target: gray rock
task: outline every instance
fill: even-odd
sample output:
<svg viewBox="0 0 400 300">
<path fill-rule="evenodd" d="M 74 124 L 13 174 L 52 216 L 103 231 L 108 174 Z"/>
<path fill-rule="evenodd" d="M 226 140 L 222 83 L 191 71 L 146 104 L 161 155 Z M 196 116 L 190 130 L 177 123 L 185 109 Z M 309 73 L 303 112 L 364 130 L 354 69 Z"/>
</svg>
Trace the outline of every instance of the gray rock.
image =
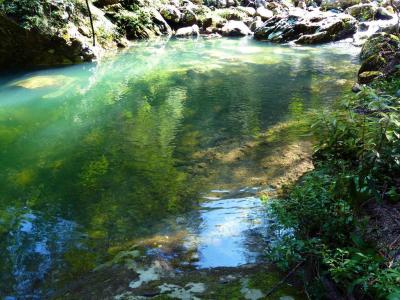
<svg viewBox="0 0 400 300">
<path fill-rule="evenodd" d="M 250 30 L 254 32 L 255 31 L 259 28 L 262 27 L 263 23 L 262 19 L 260 18 L 262 17 L 257 16 L 254 20 L 250 25 Z"/>
<path fill-rule="evenodd" d="M 395 95 L 396 97 L 400 97 L 400 89 L 396 91 Z"/>
<path fill-rule="evenodd" d="M 199 29 L 198 25 L 194 25 L 192 26 L 180 28 L 176 31 L 175 36 L 178 37 L 183 37 L 198 36 L 199 34 Z"/>
<path fill-rule="evenodd" d="M 197 24 L 198 18 L 196 14 L 193 10 L 193 9 L 187 7 L 183 10 L 180 24 L 183 25 L 187 26 L 191 26 Z"/>
<path fill-rule="evenodd" d="M 223 26 L 221 30 L 221 34 L 224 36 L 244 36 L 251 35 L 252 33 L 248 26 L 241 21 L 230 20 Z"/>
<path fill-rule="evenodd" d="M 294 300 L 296 299 L 291 296 L 282 296 L 278 299 L 281 300 Z"/>
<path fill-rule="evenodd" d="M 369 3 L 365 3 L 367 4 L 360 4 L 352 6 L 346 9 L 345 12 L 356 18 L 357 20 L 362 21 L 369 21 L 374 19 L 377 12 L 377 8 L 376 5 Z"/>
<path fill-rule="evenodd" d="M 352 88 L 352 92 L 357 93 L 361 91 L 361 85 L 357 83 L 355 83 Z"/>
<path fill-rule="evenodd" d="M 253 17 L 256 15 L 256 9 L 252 7 L 246 7 L 240 6 L 236 8 L 237 10 L 245 12 L 248 16 Z"/>
<path fill-rule="evenodd" d="M 227 284 L 232 282 L 236 280 L 237 278 L 235 276 L 231 275 L 225 275 L 227 276 L 223 276 L 219 278 L 219 283 L 223 284 Z"/>
<path fill-rule="evenodd" d="M 275 16 L 267 21 L 259 28 L 255 32 L 255 39 L 277 42 L 286 42 L 293 41 L 299 44 L 315 44 L 339 40 L 347 37 L 355 33 L 357 21 L 351 16 L 344 14 L 336 14 L 320 12 L 318 13 L 308 13 L 302 10 L 299 10 L 294 13 L 284 16 Z"/>
<path fill-rule="evenodd" d="M 393 19 L 393 15 L 389 13 L 389 12 L 386 8 L 382 7 L 378 7 L 375 15 L 375 19 L 380 20 L 388 20 Z"/>
<path fill-rule="evenodd" d="M 273 17 L 273 12 L 264 7 L 259 7 L 258 9 L 257 7 L 256 15 L 260 17 L 261 17 L 262 20 L 265 21 Z"/>
<path fill-rule="evenodd" d="M 321 7 L 322 8 L 326 10 L 335 9 L 345 9 L 351 6 L 356 5 L 361 3 L 361 0 L 322 0 Z"/>
<path fill-rule="evenodd" d="M 365 23 L 359 23 L 358 30 L 361 31 L 367 31 L 369 28 L 369 24 Z"/>
<path fill-rule="evenodd" d="M 180 11 L 176 6 L 170 5 L 165 5 L 160 9 L 160 13 L 165 20 L 169 22 L 175 23 L 179 23 L 182 17 L 182 13 Z"/>
</svg>

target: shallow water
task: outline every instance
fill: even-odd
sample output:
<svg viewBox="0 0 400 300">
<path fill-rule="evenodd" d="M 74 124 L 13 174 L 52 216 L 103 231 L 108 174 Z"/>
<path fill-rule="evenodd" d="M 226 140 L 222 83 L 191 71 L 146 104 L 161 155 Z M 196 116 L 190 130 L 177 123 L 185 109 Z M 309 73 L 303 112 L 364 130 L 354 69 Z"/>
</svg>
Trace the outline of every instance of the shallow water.
<svg viewBox="0 0 400 300">
<path fill-rule="evenodd" d="M 109 249 L 126 241 L 151 234 L 153 224 L 168 214 L 182 212 L 196 206 L 201 193 L 230 186 L 241 187 L 243 174 L 232 169 L 229 158 L 235 148 L 270 129 L 304 117 L 308 110 L 326 107 L 351 86 L 357 67 L 357 49 L 345 43 L 311 47 L 292 47 L 267 44 L 245 39 L 219 39 L 142 42 L 129 50 L 99 63 L 11 74 L 3 74 L 0 78 L 0 236 L 0 296 L 40 299 L 45 294 L 81 276 L 101 262 Z M 199 264 L 203 266 L 235 265 L 253 260 L 244 257 L 243 251 L 235 254 L 234 245 L 245 243 L 242 236 L 219 240 L 233 256 L 216 261 L 207 254 L 222 249 L 216 244 L 205 242 L 198 245 L 201 254 Z M 196 236 L 208 241 L 209 225 L 225 216 L 218 215 L 218 202 L 210 202 L 211 208 L 204 204 L 202 213 L 209 220 Z M 239 205 L 225 221 L 229 221 L 246 209 Z M 222 205 L 235 205 L 245 200 L 237 199 Z M 294 125 L 290 136 L 300 137 Z M 288 134 L 275 137 L 285 143 Z M 256 166 L 260 157 L 256 155 L 251 163 Z"/>
<path fill-rule="evenodd" d="M 193 248 L 197 249 L 197 255 L 198 259 L 194 265 L 199 268 L 226 267 L 233 267 L 244 264 L 255 263 L 259 259 L 262 252 L 257 251 L 257 245 L 262 243 L 265 238 L 267 222 L 266 212 L 260 199 L 256 197 L 245 197 L 243 198 L 225 198 L 217 200 L 210 200 L 202 203 L 200 212 L 200 225 L 197 223 L 191 223 L 188 227 L 189 230 L 186 245 L 189 249 Z"/>
</svg>

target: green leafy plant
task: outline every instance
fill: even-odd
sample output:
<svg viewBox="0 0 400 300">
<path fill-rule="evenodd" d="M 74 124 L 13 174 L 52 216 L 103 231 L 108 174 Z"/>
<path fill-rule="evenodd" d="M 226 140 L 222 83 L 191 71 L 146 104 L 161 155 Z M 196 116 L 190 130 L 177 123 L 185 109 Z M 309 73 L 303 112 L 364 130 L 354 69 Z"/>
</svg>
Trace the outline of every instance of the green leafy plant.
<svg viewBox="0 0 400 300">
<path fill-rule="evenodd" d="M 316 141 L 314 160 L 315 169 L 307 174 L 296 184 L 285 191 L 285 199 L 272 201 L 268 203 L 283 226 L 291 229 L 293 233 L 286 236 L 270 250 L 269 257 L 284 269 L 290 269 L 300 261 L 304 262 L 304 276 L 306 284 L 315 298 L 321 298 L 326 280 L 334 282 L 339 292 L 345 296 L 356 298 L 363 297 L 374 299 L 400 299 L 400 264 L 387 261 L 387 257 L 377 252 L 373 244 L 365 242 L 365 229 L 368 220 L 362 211 L 366 201 L 389 202 L 399 201 L 400 147 L 400 99 L 392 95 L 398 86 L 395 82 L 378 82 L 373 88 L 367 87 L 355 96 L 345 97 L 333 111 L 323 111 L 315 114 L 312 128 Z"/>
</svg>

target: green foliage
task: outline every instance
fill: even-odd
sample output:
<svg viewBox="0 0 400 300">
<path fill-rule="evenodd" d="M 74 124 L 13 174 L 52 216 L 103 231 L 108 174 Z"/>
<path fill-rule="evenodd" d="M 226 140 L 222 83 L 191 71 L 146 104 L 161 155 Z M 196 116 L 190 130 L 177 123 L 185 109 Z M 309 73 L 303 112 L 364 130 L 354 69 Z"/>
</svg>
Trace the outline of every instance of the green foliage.
<svg viewBox="0 0 400 300">
<path fill-rule="evenodd" d="M 387 262 L 373 247 L 365 242 L 363 229 L 366 221 L 359 214 L 365 201 L 400 201 L 398 178 L 400 172 L 400 99 L 390 94 L 394 89 L 392 83 L 377 83 L 380 89 L 367 87 L 355 96 L 345 98 L 334 111 L 326 111 L 316 114 L 313 129 L 317 143 L 314 159 L 316 169 L 303 177 L 299 183 L 287 191 L 287 199 L 271 202 L 271 209 L 284 226 L 293 230 L 294 235 L 288 235 L 270 250 L 270 257 L 286 270 L 301 261 L 313 265 L 315 282 L 323 276 L 327 276 L 335 281 L 343 294 L 362 293 L 374 299 L 400 299 L 400 266 Z M 319 294 L 318 290 L 311 290 Z"/>
<path fill-rule="evenodd" d="M 118 27 L 122 30 L 121 34 L 126 34 L 128 39 L 134 39 L 149 38 L 155 35 L 162 35 L 158 28 L 153 21 L 153 15 L 151 10 L 144 7 L 141 7 L 135 4 L 136 5 L 130 5 L 130 11 L 124 11 L 113 16 L 117 21 Z"/>
<path fill-rule="evenodd" d="M 306 175 L 302 184 L 295 187 L 286 201 L 279 201 L 272 204 L 274 209 L 286 226 L 294 228 L 302 236 L 307 237 L 320 236 L 336 242 L 342 239 L 342 232 L 346 232 L 353 224 L 353 220 L 350 207 L 346 201 L 335 195 L 336 187 L 337 182 L 333 176 L 327 174 L 325 170 L 321 170 Z"/>
<path fill-rule="evenodd" d="M 347 293 L 351 293 L 357 287 L 361 288 L 364 292 L 373 295 L 379 299 L 391 299 L 391 297 L 400 296 L 400 270 L 399 266 L 391 268 L 386 268 L 382 257 L 378 255 L 373 251 L 366 251 L 362 252 L 356 248 L 338 248 L 332 251 L 329 251 L 323 254 L 323 261 L 328 267 L 329 272 L 334 280 L 342 286 L 346 287 Z"/>
<path fill-rule="evenodd" d="M 49 28 L 62 28 L 74 15 L 75 10 L 81 10 L 85 9 L 81 1 L 79 0 L 66 0 L 61 3 L 57 3 L 49 0 L 4 0 L 0 2 L 0 12 L 1 12 L 14 19 L 20 24 L 27 29 L 35 29 L 40 31 L 47 32 Z"/>
<path fill-rule="evenodd" d="M 399 113 L 400 98 L 383 93 L 379 93 L 374 89 L 367 87 L 354 98 L 346 98 L 341 104 L 340 110 L 336 112 L 324 112 L 317 117 L 317 122 L 313 125 L 319 143 L 316 149 L 316 157 L 321 160 L 328 161 L 337 169 L 341 165 L 345 165 L 345 169 L 355 174 L 346 178 L 348 190 L 352 195 L 352 203 L 358 203 L 373 197 L 379 200 L 389 198 L 394 201 L 399 201 L 399 192 L 395 180 L 400 172 L 400 117 Z"/>
</svg>

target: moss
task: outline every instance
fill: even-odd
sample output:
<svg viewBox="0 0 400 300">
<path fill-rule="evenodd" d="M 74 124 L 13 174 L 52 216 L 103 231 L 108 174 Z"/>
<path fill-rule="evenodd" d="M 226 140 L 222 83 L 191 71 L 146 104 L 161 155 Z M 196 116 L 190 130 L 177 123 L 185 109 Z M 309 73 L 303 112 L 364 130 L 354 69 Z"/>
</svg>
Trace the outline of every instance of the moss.
<svg viewBox="0 0 400 300">
<path fill-rule="evenodd" d="M 19 172 L 12 177 L 12 181 L 16 182 L 14 183 L 20 186 L 26 186 L 30 184 L 34 179 L 35 177 L 35 173 L 33 170 L 29 169 L 26 169 Z"/>
<path fill-rule="evenodd" d="M 220 9 L 215 11 L 215 14 L 220 17 L 227 20 L 235 20 L 240 21 L 244 20 L 247 16 L 247 13 L 241 10 L 240 10 L 233 8 L 228 8 L 224 9 Z"/>
<path fill-rule="evenodd" d="M 87 187 L 94 187 L 101 176 L 102 176 L 107 173 L 109 165 L 107 158 L 103 155 L 97 161 L 93 161 L 88 164 L 83 170 L 81 174 L 81 176 L 82 184 Z"/>
<path fill-rule="evenodd" d="M 386 33 L 379 33 L 372 36 L 366 41 L 361 50 L 360 59 L 364 60 L 374 55 L 378 55 L 382 51 L 395 51 L 398 47 L 400 43 L 400 38 L 394 35 Z"/>
<path fill-rule="evenodd" d="M 84 250 L 75 249 L 68 252 L 64 255 L 65 262 L 67 263 L 69 272 L 64 273 L 73 278 L 82 274 L 84 274 L 92 270 L 95 266 L 95 258 L 96 258 L 95 254 Z"/>
<path fill-rule="evenodd" d="M 249 287 L 255 289 L 261 289 L 264 293 L 268 293 L 286 274 L 280 274 L 276 272 L 270 272 L 266 273 L 260 272 L 250 276 Z M 298 289 L 297 289 L 292 285 L 288 283 L 284 283 L 276 292 L 271 295 L 268 299 L 279 299 L 284 296 L 290 296 L 296 299 L 305 299 L 304 294 Z"/>
<path fill-rule="evenodd" d="M 383 75 L 383 73 L 379 71 L 367 71 L 360 73 L 358 77 L 359 77 L 359 82 L 363 84 L 369 83 L 373 81 L 376 78 Z"/>
<path fill-rule="evenodd" d="M 231 283 L 220 285 L 216 288 L 213 295 L 210 295 L 210 298 L 207 299 L 227 299 L 238 300 L 243 299 L 243 296 L 241 292 L 241 288 L 242 288 L 241 284 L 239 280 L 236 281 Z"/>
</svg>

